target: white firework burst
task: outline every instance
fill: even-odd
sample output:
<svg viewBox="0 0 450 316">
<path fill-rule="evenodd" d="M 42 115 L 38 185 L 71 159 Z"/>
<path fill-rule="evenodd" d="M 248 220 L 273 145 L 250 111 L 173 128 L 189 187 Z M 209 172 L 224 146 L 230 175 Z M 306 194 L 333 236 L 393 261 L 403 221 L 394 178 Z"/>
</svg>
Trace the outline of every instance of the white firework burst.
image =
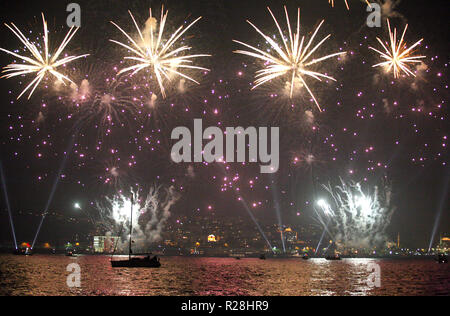
<svg viewBox="0 0 450 316">
<path fill-rule="evenodd" d="M 288 75 L 290 80 L 290 96 L 292 99 L 297 80 L 305 87 L 320 111 L 322 110 L 316 98 L 306 82 L 305 78 L 308 76 L 320 81 L 324 79 L 336 81 L 332 76 L 310 70 L 307 68 L 331 58 L 343 55 L 346 52 L 341 52 L 315 58 L 314 53 L 330 38 L 331 34 L 327 36 L 317 44 L 313 45 L 314 40 L 325 20 L 320 23 L 307 43 L 305 41 L 305 36 L 300 36 L 300 9 L 298 9 L 297 30 L 294 35 L 291 27 L 287 8 L 284 7 L 288 29 L 288 38 L 285 37 L 280 25 L 269 7 L 268 9 L 275 23 L 283 42 L 282 46 L 278 45 L 272 38 L 266 35 L 250 21 L 247 21 L 270 45 L 276 54 L 271 54 L 262 50 L 240 41 L 235 40 L 233 41 L 248 48 L 252 51 L 238 50 L 235 53 L 246 55 L 264 61 L 265 65 L 264 69 L 257 71 L 254 89 L 274 79 Z"/>
<path fill-rule="evenodd" d="M 26 64 L 21 64 L 15 63 L 4 67 L 3 73 L 7 73 L 0 78 L 10 78 L 30 74 L 36 74 L 36 76 L 17 98 L 18 99 L 30 89 L 32 89 L 27 99 L 30 99 L 32 95 L 41 82 L 46 76 L 49 73 L 65 84 L 67 81 L 74 84 L 72 80 L 62 73 L 57 71 L 57 68 L 62 66 L 75 60 L 89 56 L 88 54 L 77 56 L 70 56 L 59 59 L 64 50 L 78 30 L 78 28 L 72 27 L 54 54 L 50 56 L 49 49 L 49 39 L 47 23 L 43 14 L 42 14 L 44 33 L 43 37 L 44 43 L 44 52 L 40 52 L 36 46 L 28 40 L 15 24 L 11 23 L 11 25 L 5 24 L 24 45 L 32 55 L 32 57 L 26 57 L 2 48 L 0 50 L 20 59 L 26 62 Z"/>
<path fill-rule="evenodd" d="M 156 19 L 152 16 L 152 11 L 150 8 L 150 15 L 149 32 L 148 36 L 144 36 L 144 32 L 140 29 L 131 11 L 129 13 L 138 32 L 139 37 L 138 41 L 134 39 L 120 27 L 115 22 L 110 22 L 115 26 L 124 34 L 132 45 L 128 45 L 115 40 L 111 41 L 125 48 L 134 54 L 134 56 L 128 56 L 123 59 L 136 61 L 137 64 L 121 70 L 119 74 L 125 73 L 131 71 L 133 75 L 147 68 L 151 68 L 157 79 L 163 98 L 167 97 L 164 85 L 165 79 L 171 81 L 170 75 L 176 75 L 198 84 L 199 82 L 178 70 L 179 68 L 209 71 L 208 69 L 193 65 L 193 59 L 203 57 L 211 57 L 207 54 L 185 55 L 185 53 L 193 48 L 188 46 L 175 47 L 178 40 L 195 24 L 203 17 L 200 17 L 186 27 L 181 26 L 167 39 L 163 39 L 168 15 L 168 11 L 164 12 L 164 8 L 162 8 L 161 17 L 158 31 L 156 25 Z"/>
</svg>

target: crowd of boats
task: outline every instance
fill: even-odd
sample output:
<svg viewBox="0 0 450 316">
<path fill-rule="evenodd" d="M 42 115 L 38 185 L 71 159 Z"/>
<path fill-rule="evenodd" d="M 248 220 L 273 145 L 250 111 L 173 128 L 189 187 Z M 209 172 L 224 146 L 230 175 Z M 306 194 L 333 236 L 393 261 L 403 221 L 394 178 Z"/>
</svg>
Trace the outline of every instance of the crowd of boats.
<svg viewBox="0 0 450 316">
<path fill-rule="evenodd" d="M 114 260 L 113 256 L 111 256 L 111 266 L 114 268 L 157 268 L 161 267 L 160 259 L 157 255 L 147 254 L 133 254 L 131 250 L 126 260 Z M 259 256 L 259 260 L 292 258 L 300 258 L 304 260 L 317 259 L 324 259 L 328 261 L 339 261 L 343 259 L 338 253 L 322 257 L 311 256 L 307 254 L 300 256 L 262 254 Z M 29 247 L 25 249 L 19 249 L 14 252 L 15 255 L 31 256 L 34 254 Z M 439 254 L 433 258 L 437 263 L 442 264 L 448 263 L 448 257 L 444 254 Z M 66 249 L 65 256 L 74 257 L 78 255 L 74 249 Z M 237 261 L 248 257 L 244 255 L 235 255 L 233 256 Z"/>
</svg>

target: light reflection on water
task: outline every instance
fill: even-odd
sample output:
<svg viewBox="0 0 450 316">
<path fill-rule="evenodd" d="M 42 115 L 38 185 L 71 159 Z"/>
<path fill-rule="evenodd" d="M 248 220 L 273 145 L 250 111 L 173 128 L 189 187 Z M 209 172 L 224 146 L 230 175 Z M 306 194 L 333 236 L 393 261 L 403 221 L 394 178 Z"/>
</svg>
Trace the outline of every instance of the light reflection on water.
<svg viewBox="0 0 450 316">
<path fill-rule="evenodd" d="M 161 259 L 163 266 L 159 269 L 114 269 L 110 266 L 109 257 L 99 256 L 82 256 L 75 258 L 60 256 L 43 256 L 37 255 L 30 257 L 0 255 L 0 295 L 174 295 L 178 296 L 191 295 L 260 295 L 264 296 L 307 295 L 450 295 L 450 269 L 448 265 L 441 265 L 429 260 L 393 260 L 347 259 L 337 262 L 320 259 L 313 259 L 306 261 L 299 259 L 271 259 L 263 261 L 256 259 L 243 259 L 239 261 L 231 258 L 193 258 L 171 257 Z M 66 279 L 69 274 L 66 269 L 69 263 L 78 263 L 81 268 L 81 288 L 71 289 L 67 288 Z M 368 267 L 372 262 L 381 266 L 381 288 L 370 287 L 367 281 L 370 274 Z"/>
</svg>

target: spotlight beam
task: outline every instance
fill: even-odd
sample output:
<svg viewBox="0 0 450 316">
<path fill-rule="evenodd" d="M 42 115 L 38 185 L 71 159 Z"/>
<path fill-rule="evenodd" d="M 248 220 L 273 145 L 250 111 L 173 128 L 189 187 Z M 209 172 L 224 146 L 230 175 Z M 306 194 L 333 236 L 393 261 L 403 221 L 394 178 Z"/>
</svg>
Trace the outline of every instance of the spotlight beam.
<svg viewBox="0 0 450 316">
<path fill-rule="evenodd" d="M 11 211 L 9 199 L 7 190 L 6 183 L 4 175 L 3 166 L 0 160 L 0 166 L 1 180 L 2 182 L 4 195 L 6 203 L 7 209 L 9 215 L 9 219 L 13 236 L 15 248 L 17 251 L 18 247 L 17 242 L 14 225 Z"/>
<path fill-rule="evenodd" d="M 275 189 L 277 189 L 273 183 L 272 186 L 272 192 L 275 205 L 275 209 L 277 217 L 278 223 L 280 229 L 283 252 L 286 253 L 286 249 L 283 230 L 283 226 L 282 222 L 281 213 L 280 209 L 278 191 Z"/>
<path fill-rule="evenodd" d="M 443 187 L 443 193 L 440 202 L 433 229 L 432 234 L 430 241 L 429 248 L 428 252 L 430 252 L 437 232 L 440 221 L 441 215 L 447 201 L 449 185 L 450 183 L 450 168 L 447 168 L 447 172 L 445 184 Z"/>
<path fill-rule="evenodd" d="M 259 224 L 255 217 L 251 211 L 247 203 L 244 198 L 240 195 L 240 192 L 235 189 L 234 190 L 236 195 L 240 201 L 243 205 L 248 214 L 256 226 L 261 235 L 265 240 L 273 254 L 274 252 L 273 248 L 272 246 L 266 235 Z M 220 166 L 224 174 L 227 175 L 225 168 L 220 164 Z"/>
<path fill-rule="evenodd" d="M 71 138 L 71 140 L 67 148 L 66 153 L 61 164 L 56 177 L 48 200 L 42 217 L 40 222 L 35 236 L 32 245 L 31 249 L 33 250 L 39 235 L 44 221 L 48 213 L 49 208 L 52 202 L 62 174 L 65 168 L 69 155 L 73 148 L 78 135 L 79 131 L 81 127 L 81 120 L 79 120 L 76 125 L 75 131 Z"/>
</svg>

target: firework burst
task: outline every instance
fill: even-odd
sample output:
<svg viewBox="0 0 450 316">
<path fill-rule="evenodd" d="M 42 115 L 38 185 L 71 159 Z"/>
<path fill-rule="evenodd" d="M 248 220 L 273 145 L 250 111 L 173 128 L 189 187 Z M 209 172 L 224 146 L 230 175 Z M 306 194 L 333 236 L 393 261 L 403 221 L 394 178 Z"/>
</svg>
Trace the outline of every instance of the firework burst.
<svg viewBox="0 0 450 316">
<path fill-rule="evenodd" d="M 376 38 L 386 52 L 383 52 L 372 47 L 368 47 L 372 50 L 380 54 L 380 58 L 386 61 L 374 65 L 373 67 L 385 67 L 387 72 L 391 72 L 393 69 L 394 78 L 398 79 L 403 71 L 408 76 L 413 75 L 411 76 L 417 77 L 409 68 L 407 64 L 422 63 L 421 59 L 427 58 L 424 56 L 413 56 L 414 50 L 423 40 L 423 38 L 410 47 L 408 48 L 404 40 L 404 39 L 408 26 L 407 24 L 399 42 L 397 42 L 397 30 L 395 27 L 393 33 L 391 29 L 389 19 L 387 22 L 389 31 L 390 43 L 386 45 L 380 38 Z"/>
<path fill-rule="evenodd" d="M 341 246 L 346 247 L 371 247 L 380 245 L 386 241 L 386 237 L 385 232 L 390 223 L 395 208 L 391 206 L 391 191 L 390 186 L 385 184 L 380 188 L 376 187 L 369 193 L 365 193 L 362 188 L 360 183 L 346 183 L 341 179 L 341 185 L 334 187 L 330 185 L 324 185 L 323 187 L 329 196 L 329 201 L 322 199 L 316 202 L 321 212 L 317 212 L 317 219 L 334 240 Z"/>
<path fill-rule="evenodd" d="M 97 91 L 93 100 L 91 107 L 91 113 L 96 117 L 100 117 L 100 127 L 104 128 L 116 125 L 123 125 L 123 120 L 126 114 L 132 116 L 136 113 L 135 103 L 131 95 L 132 89 L 123 83 L 113 80 L 107 82 L 104 91 Z"/>
<path fill-rule="evenodd" d="M 262 60 L 265 64 L 265 68 L 257 72 L 254 89 L 274 79 L 289 75 L 290 81 L 289 87 L 290 93 L 290 97 L 292 98 L 296 86 L 296 82 L 305 87 L 320 111 L 322 110 L 315 96 L 306 82 L 305 77 L 309 76 L 319 81 L 323 79 L 337 80 L 327 75 L 307 69 L 312 66 L 331 58 L 343 55 L 346 52 L 335 53 L 322 57 L 314 58 L 313 54 L 321 47 L 324 42 L 330 38 L 331 34 L 327 36 L 315 46 L 312 45 L 316 36 L 324 22 L 324 19 L 318 26 L 307 44 L 305 46 L 305 36 L 300 37 L 300 9 L 298 9 L 297 28 L 297 32 L 294 34 L 291 27 L 288 12 L 286 7 L 284 7 L 288 29 L 288 40 L 284 35 L 279 23 L 270 9 L 268 9 L 275 23 L 283 42 L 283 46 L 278 45 L 272 38 L 266 35 L 250 21 L 247 21 L 270 45 L 277 55 L 271 54 L 245 43 L 235 40 L 233 41 L 252 50 L 253 51 L 238 50 L 234 53 L 242 54 Z"/>
<path fill-rule="evenodd" d="M 170 209 L 177 203 L 181 196 L 173 187 L 155 186 L 149 188 L 148 194 L 143 194 L 141 189 L 136 192 L 131 189 L 130 194 L 122 192 L 122 191 L 110 198 L 106 198 L 106 201 L 97 201 L 96 206 L 98 220 L 97 223 L 107 229 L 113 234 L 123 233 L 122 236 L 123 241 L 127 240 L 130 233 L 128 229 L 132 213 L 133 221 L 133 238 L 137 238 L 133 242 L 134 248 L 148 248 L 151 243 L 157 242 L 162 239 L 162 233 L 171 215 Z"/>
<path fill-rule="evenodd" d="M 198 84 L 199 82 L 178 70 L 179 68 L 209 71 L 208 69 L 193 65 L 193 59 L 203 57 L 210 57 L 211 55 L 204 54 L 188 55 L 183 54 L 193 48 L 188 46 L 175 47 L 178 40 L 195 24 L 202 18 L 200 17 L 186 27 L 181 26 L 172 34 L 168 40 L 163 40 L 164 33 L 168 15 L 168 11 L 164 12 L 164 8 L 162 8 L 160 24 L 159 29 L 157 33 L 156 20 L 152 15 L 152 11 L 150 8 L 150 16 L 148 25 L 148 29 L 141 31 L 134 17 L 129 10 L 129 13 L 137 30 L 140 38 L 136 41 L 120 27 L 115 22 L 110 22 L 122 32 L 131 43 L 131 46 L 114 40 L 110 41 L 125 48 L 136 55 L 123 58 L 137 62 L 137 64 L 121 70 L 119 74 L 130 72 L 134 75 L 147 68 L 151 68 L 158 82 L 163 98 L 167 97 L 164 85 L 165 80 L 171 81 L 171 75 L 178 76 Z"/>
<path fill-rule="evenodd" d="M 11 23 L 11 25 L 5 24 L 13 33 L 25 46 L 32 55 L 32 58 L 24 56 L 18 54 L 2 48 L 0 50 L 20 59 L 28 63 L 26 64 L 11 64 L 5 67 L 4 68 L 3 73 L 7 73 L 0 78 L 10 78 L 30 74 L 36 74 L 35 78 L 22 92 L 17 99 L 18 99 L 30 89 L 32 89 L 27 99 L 30 99 L 32 95 L 41 82 L 49 72 L 61 82 L 66 84 L 66 81 L 74 84 L 70 78 L 60 72 L 57 71 L 57 68 L 78 59 L 89 56 L 89 54 L 77 56 L 70 56 L 59 59 L 64 50 L 78 30 L 78 28 L 72 27 L 52 57 L 49 51 L 49 40 L 47 22 L 45 19 L 44 14 L 42 14 L 44 33 L 43 37 L 44 41 L 44 53 L 40 52 L 36 46 L 28 40 L 15 24 Z"/>
</svg>

